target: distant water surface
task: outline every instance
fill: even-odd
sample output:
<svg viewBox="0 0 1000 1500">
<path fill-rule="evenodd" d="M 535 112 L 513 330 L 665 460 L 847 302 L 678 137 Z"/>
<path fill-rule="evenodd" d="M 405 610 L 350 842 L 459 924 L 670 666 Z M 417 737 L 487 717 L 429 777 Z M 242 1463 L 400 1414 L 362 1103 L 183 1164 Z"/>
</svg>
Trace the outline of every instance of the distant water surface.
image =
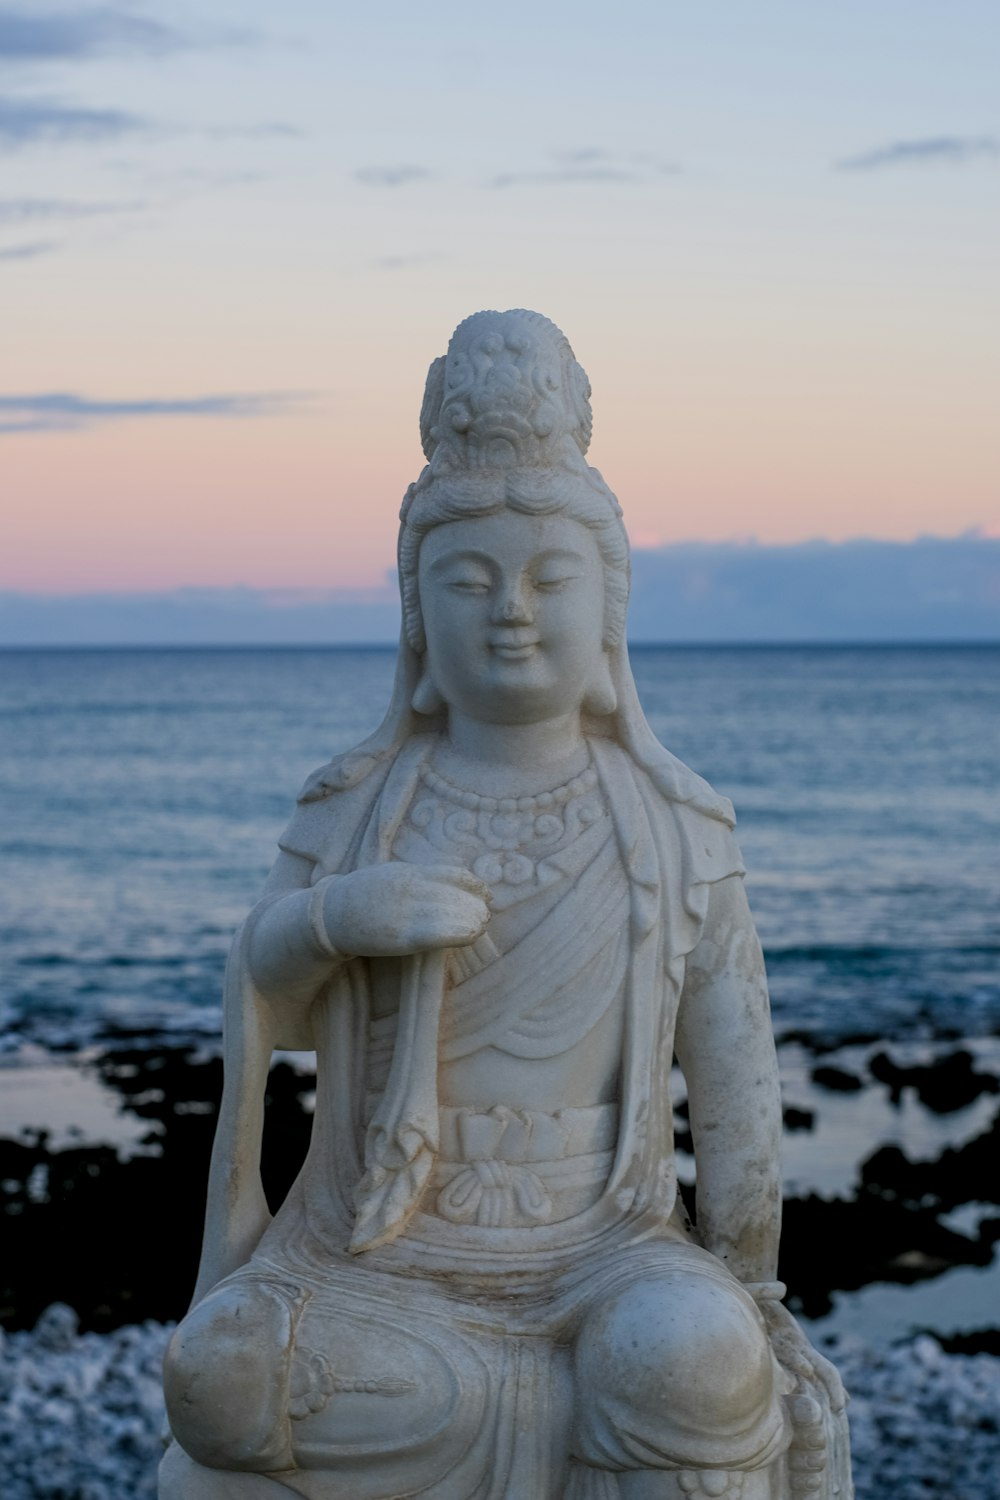
<svg viewBox="0 0 1000 1500">
<path fill-rule="evenodd" d="M 298 789 L 307 772 L 373 729 L 389 698 L 395 653 L 381 650 L 47 650 L 0 653 L 0 974 L 0 1024 L 10 1046 L 31 1039 L 55 1046 L 86 1042 L 110 1028 L 216 1029 L 223 967 L 231 932 L 256 897 Z M 834 1040 L 857 1034 L 907 1039 L 945 1030 L 980 1036 L 1000 1026 L 1000 853 L 1000 647 L 916 648 L 644 648 L 633 653 L 637 684 L 651 724 L 665 744 L 736 803 L 752 902 L 766 951 L 778 1030 Z"/>
</svg>

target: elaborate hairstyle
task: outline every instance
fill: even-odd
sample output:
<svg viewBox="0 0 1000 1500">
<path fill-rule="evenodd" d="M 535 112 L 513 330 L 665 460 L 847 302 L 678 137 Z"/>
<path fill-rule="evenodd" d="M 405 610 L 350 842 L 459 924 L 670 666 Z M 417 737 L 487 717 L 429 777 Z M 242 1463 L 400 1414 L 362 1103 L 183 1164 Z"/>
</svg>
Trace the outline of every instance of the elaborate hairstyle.
<svg viewBox="0 0 1000 1500">
<path fill-rule="evenodd" d="M 421 542 L 431 528 L 459 519 L 488 516 L 506 508 L 529 515 L 565 514 L 593 532 L 604 563 L 605 601 L 604 642 L 610 649 L 622 640 L 630 579 L 629 549 L 619 504 L 599 473 L 584 462 L 592 428 L 589 381 L 561 330 L 540 314 L 521 309 L 478 312 L 459 324 L 444 355 L 431 363 L 420 418 L 422 446 L 428 462 L 419 479 L 407 489 L 400 515 L 398 562 L 405 636 L 418 654 L 425 649 L 418 585 L 418 561 Z"/>
<path fill-rule="evenodd" d="M 299 800 L 315 801 L 355 784 L 413 734 L 433 726 L 412 708 L 426 646 L 419 600 L 418 561 L 422 539 L 434 526 L 509 509 L 529 515 L 564 514 L 592 530 L 604 561 L 605 601 L 604 639 L 616 705 L 603 721 L 587 727 L 616 739 L 667 798 L 690 804 L 731 826 L 732 805 L 660 745 L 643 714 L 628 659 L 624 630 L 630 573 L 629 547 L 619 504 L 598 471 L 584 461 L 592 430 L 589 381 L 561 330 L 538 313 L 520 310 L 478 312 L 460 323 L 445 355 L 435 360 L 429 370 L 420 420 L 422 445 L 428 461 L 418 480 L 408 488 L 401 508 L 398 553 L 403 625 L 393 696 L 382 724 L 362 745 L 313 774 Z"/>
</svg>

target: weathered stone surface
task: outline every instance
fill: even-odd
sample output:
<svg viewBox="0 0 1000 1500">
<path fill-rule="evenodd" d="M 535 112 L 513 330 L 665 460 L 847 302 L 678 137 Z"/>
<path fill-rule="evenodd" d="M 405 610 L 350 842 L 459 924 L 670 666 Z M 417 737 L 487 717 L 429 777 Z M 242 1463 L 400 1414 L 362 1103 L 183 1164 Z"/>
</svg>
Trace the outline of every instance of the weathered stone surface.
<svg viewBox="0 0 1000 1500">
<path fill-rule="evenodd" d="M 399 554 L 404 624 L 395 692 L 383 724 L 363 746 L 308 779 L 264 895 L 237 937 L 226 987 L 226 1085 L 213 1159 L 203 1260 L 194 1304 L 167 1351 L 165 1395 L 175 1440 L 161 1470 L 162 1500 L 248 1500 L 291 1493 L 313 1500 L 486 1500 L 667 1500 L 684 1495 L 770 1500 L 851 1495 L 844 1394 L 838 1376 L 782 1306 L 776 1271 L 780 1215 L 780 1102 L 762 959 L 744 894 L 731 805 L 656 742 L 638 702 L 624 642 L 629 550 L 616 498 L 585 460 L 591 429 L 589 384 L 563 335 L 539 315 L 520 311 L 467 318 L 429 374 L 420 425 L 428 466 L 404 499 Z M 312 1144 L 300 1177 L 272 1221 L 259 1180 L 264 1088 L 274 1048 L 314 1048 L 319 1086 Z M 684 1072 L 697 1173 L 698 1224 L 689 1223 L 676 1190 L 668 1078 L 675 1052 Z"/>
</svg>

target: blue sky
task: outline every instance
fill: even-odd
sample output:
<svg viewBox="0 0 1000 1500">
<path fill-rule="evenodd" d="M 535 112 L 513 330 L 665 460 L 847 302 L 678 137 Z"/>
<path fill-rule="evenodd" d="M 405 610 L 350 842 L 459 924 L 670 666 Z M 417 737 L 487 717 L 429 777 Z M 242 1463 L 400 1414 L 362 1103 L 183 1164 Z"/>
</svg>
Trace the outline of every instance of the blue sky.
<svg viewBox="0 0 1000 1500">
<path fill-rule="evenodd" d="M 534 305 L 565 327 L 595 386 L 595 460 L 619 495 L 639 546 L 756 537 L 767 544 L 1000 529 L 996 424 L 1000 242 L 1000 8 L 980 2 L 684 4 L 510 3 L 501 9 L 444 3 L 335 7 L 308 0 L 112 0 L 100 5 L 0 0 L 0 495 L 0 587 L 47 593 L 211 587 L 376 587 L 391 563 L 398 497 L 420 465 L 415 423 L 425 369 L 460 318 L 481 305 Z"/>
</svg>

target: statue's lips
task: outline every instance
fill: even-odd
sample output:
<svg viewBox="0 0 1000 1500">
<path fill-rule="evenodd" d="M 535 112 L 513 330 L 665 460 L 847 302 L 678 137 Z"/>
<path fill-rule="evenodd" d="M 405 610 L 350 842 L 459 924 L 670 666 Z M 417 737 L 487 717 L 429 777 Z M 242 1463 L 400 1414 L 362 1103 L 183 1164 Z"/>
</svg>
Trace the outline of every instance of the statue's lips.
<svg viewBox="0 0 1000 1500">
<path fill-rule="evenodd" d="M 537 639 L 525 641 L 508 641 L 490 642 L 490 649 L 492 653 L 504 660 L 515 661 L 525 660 L 533 654 L 539 643 Z"/>
</svg>

